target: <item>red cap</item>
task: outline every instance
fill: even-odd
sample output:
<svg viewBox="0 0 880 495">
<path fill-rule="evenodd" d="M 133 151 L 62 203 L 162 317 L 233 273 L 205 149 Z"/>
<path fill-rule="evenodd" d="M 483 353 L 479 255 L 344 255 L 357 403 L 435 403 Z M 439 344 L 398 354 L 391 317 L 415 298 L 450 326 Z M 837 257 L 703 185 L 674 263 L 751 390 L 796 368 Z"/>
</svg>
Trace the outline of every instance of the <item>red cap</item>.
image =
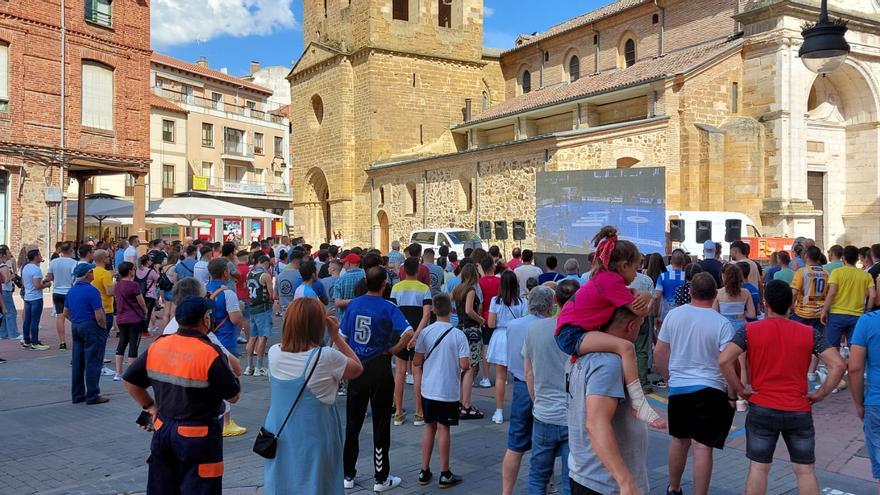
<svg viewBox="0 0 880 495">
<path fill-rule="evenodd" d="M 354 253 L 349 253 L 346 257 L 342 259 L 342 263 L 349 263 L 355 265 L 359 265 L 361 261 L 361 257 Z"/>
</svg>

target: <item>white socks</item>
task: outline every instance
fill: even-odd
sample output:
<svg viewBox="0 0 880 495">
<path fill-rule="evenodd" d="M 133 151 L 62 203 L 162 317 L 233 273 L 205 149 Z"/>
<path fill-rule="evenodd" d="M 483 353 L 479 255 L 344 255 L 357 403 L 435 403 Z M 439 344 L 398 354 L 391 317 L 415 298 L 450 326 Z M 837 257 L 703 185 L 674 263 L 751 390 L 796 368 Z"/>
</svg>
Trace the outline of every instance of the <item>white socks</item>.
<svg viewBox="0 0 880 495">
<path fill-rule="evenodd" d="M 637 379 L 626 385 L 627 392 L 632 403 L 632 407 L 638 419 L 650 424 L 662 418 L 657 413 L 649 404 L 644 394 L 640 381 Z"/>
</svg>

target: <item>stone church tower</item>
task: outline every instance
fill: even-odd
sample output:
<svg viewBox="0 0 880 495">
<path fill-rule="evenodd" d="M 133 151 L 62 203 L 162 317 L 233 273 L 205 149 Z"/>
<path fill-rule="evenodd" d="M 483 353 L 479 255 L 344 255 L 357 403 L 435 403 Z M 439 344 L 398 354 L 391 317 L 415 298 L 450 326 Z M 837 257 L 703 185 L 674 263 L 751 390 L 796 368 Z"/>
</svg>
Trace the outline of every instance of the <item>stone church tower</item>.
<svg viewBox="0 0 880 495">
<path fill-rule="evenodd" d="M 486 53 L 483 47 L 483 0 L 304 0 L 304 52 L 288 76 L 292 89 L 291 120 L 293 127 L 292 174 L 294 186 L 294 213 L 296 232 L 313 244 L 341 237 L 348 246 L 373 244 L 372 231 L 380 231 L 381 219 L 370 218 L 373 189 L 365 170 L 382 161 L 455 152 L 457 147 L 450 127 L 463 121 L 468 99 L 473 102 L 474 114 L 504 98 L 504 82 L 499 63 L 500 53 Z M 407 203 L 407 215 L 426 215 L 415 192 L 403 188 L 382 192 L 382 203 Z M 378 247 L 387 248 L 388 238 L 378 240 Z"/>
</svg>

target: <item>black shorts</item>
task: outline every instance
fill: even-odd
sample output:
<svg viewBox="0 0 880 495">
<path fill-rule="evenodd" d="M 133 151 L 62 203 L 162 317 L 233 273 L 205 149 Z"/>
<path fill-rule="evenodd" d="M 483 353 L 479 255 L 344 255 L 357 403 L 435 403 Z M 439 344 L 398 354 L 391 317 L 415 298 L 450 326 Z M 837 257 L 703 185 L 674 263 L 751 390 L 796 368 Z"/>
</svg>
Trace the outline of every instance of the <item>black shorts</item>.
<svg viewBox="0 0 880 495">
<path fill-rule="evenodd" d="M 444 402 L 423 398 L 422 400 L 425 424 L 431 424 L 438 423 L 447 426 L 457 426 L 459 423 L 459 416 L 460 414 L 458 402 Z"/>
<path fill-rule="evenodd" d="M 414 357 L 415 351 L 414 353 L 414 349 L 408 350 L 409 349 L 404 349 L 395 354 L 395 356 L 406 361 L 412 361 Z"/>
<path fill-rule="evenodd" d="M 708 387 L 692 393 L 670 396 L 668 400 L 668 421 L 670 435 L 676 438 L 687 439 L 692 439 L 704 445 L 722 450 L 731 427 L 735 413 L 735 408 L 730 406 L 726 393 L 714 388 Z"/>
<path fill-rule="evenodd" d="M 52 293 L 52 299 L 53 303 L 56 314 L 61 315 L 64 310 L 66 298 L 66 294 L 60 294 Z"/>
<path fill-rule="evenodd" d="M 481 326 L 483 345 L 484 345 L 488 346 L 490 342 L 492 334 L 494 330 L 486 325 Z"/>
<path fill-rule="evenodd" d="M 780 433 L 788 449 L 791 462 L 797 464 L 815 464 L 815 433 L 812 414 L 808 412 L 782 411 L 763 407 L 752 403 L 749 407 L 746 423 L 747 447 L 747 458 L 755 462 L 767 464 L 772 462 Z"/>
</svg>

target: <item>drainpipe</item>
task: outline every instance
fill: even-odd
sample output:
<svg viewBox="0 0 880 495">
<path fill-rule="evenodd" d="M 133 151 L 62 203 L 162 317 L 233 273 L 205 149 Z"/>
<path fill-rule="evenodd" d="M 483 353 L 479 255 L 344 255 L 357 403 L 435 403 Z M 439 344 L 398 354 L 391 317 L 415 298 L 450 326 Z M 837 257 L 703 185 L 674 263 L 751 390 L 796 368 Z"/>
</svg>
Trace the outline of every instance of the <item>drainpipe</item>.
<svg viewBox="0 0 880 495">
<path fill-rule="evenodd" d="M 423 224 L 422 228 L 427 228 L 427 210 L 428 202 L 427 204 L 428 199 L 427 192 L 428 183 L 427 178 L 427 169 L 423 173 Z"/>
<path fill-rule="evenodd" d="M 474 192 L 474 211 L 475 219 L 474 230 L 478 232 L 479 226 L 479 217 L 480 195 L 479 191 L 480 183 L 480 162 L 478 161 L 476 165 L 475 183 Z"/>
<path fill-rule="evenodd" d="M 543 48 L 539 48 L 540 56 L 541 58 L 539 78 L 539 88 L 544 88 L 544 73 L 546 54 L 545 50 Z"/>
<path fill-rule="evenodd" d="M 601 35 L 599 31 L 594 29 L 593 34 L 594 32 L 594 39 L 598 42 L 594 44 L 594 74 L 598 74 L 600 70 L 600 53 Z"/>
<path fill-rule="evenodd" d="M 66 84 L 66 23 L 65 0 L 60 0 L 60 49 L 61 47 L 60 68 L 60 138 L 59 142 L 60 146 L 59 169 L 59 186 L 62 196 L 62 200 L 56 208 L 56 223 L 60 223 L 64 206 L 63 198 L 64 190 L 65 150 L 65 103 L 66 93 L 65 88 Z M 51 235 L 48 238 L 48 244 L 52 246 L 51 239 Z M 78 200 L 81 204 L 85 199 L 78 197 Z"/>
<path fill-rule="evenodd" d="M 665 55 L 665 15 L 666 11 L 665 8 L 659 5 L 659 0 L 654 0 L 654 6 L 658 9 L 659 13 L 659 18 L 660 30 L 658 38 L 658 56 L 662 56 Z"/>
<path fill-rule="evenodd" d="M 374 192 L 375 182 L 374 178 L 370 178 L 370 225 L 372 226 L 371 231 L 371 246 L 378 246 L 376 239 L 375 233 L 377 228 L 373 223 L 376 216 L 374 198 Z"/>
</svg>

